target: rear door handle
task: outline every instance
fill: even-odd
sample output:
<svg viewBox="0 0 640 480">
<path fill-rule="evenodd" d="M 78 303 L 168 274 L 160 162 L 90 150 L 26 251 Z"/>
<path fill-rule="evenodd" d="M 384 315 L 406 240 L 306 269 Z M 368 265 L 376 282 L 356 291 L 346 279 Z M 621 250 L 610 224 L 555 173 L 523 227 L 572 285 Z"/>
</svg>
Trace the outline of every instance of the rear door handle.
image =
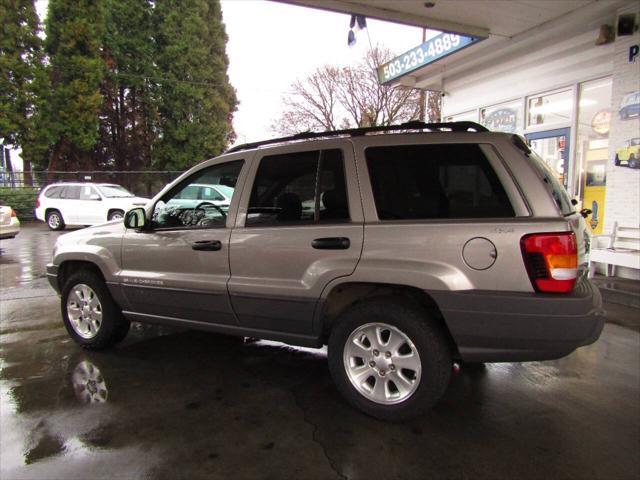
<svg viewBox="0 0 640 480">
<path fill-rule="evenodd" d="M 350 246 L 350 242 L 349 238 L 343 237 L 331 237 L 327 238 L 322 238 L 314 239 L 311 244 L 314 249 L 334 249 L 338 250 L 348 249 Z"/>
<path fill-rule="evenodd" d="M 197 241 L 192 244 L 192 249 L 200 251 L 217 251 L 221 250 L 222 246 L 221 241 L 217 240 L 205 240 L 201 241 Z"/>
</svg>

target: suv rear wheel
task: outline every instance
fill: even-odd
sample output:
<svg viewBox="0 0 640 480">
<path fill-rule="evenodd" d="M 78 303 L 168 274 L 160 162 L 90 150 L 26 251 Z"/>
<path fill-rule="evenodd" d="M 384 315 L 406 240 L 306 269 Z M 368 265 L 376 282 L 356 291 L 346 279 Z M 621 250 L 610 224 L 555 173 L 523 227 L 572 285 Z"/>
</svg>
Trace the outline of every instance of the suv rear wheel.
<svg viewBox="0 0 640 480">
<path fill-rule="evenodd" d="M 62 216 L 58 210 L 52 210 L 46 213 L 46 222 L 48 226 L 51 230 L 60 230 L 64 229 L 65 225 L 64 221 Z"/>
<path fill-rule="evenodd" d="M 440 330 L 421 309 L 401 299 L 390 298 L 374 300 L 356 305 L 341 315 L 331 333 L 329 341 L 329 366 L 332 377 L 342 395 L 355 407 L 376 418 L 399 421 L 419 415 L 436 403 L 444 393 L 449 383 L 452 366 L 451 353 L 447 342 Z"/>
<path fill-rule="evenodd" d="M 89 271 L 80 271 L 71 275 L 62 290 L 62 300 L 61 305 L 64 324 L 71 337 L 84 348 L 94 350 L 102 349 L 115 344 L 122 340 L 128 332 L 130 324 L 122 315 L 120 310 L 113 300 L 103 280 L 96 273 Z"/>
</svg>

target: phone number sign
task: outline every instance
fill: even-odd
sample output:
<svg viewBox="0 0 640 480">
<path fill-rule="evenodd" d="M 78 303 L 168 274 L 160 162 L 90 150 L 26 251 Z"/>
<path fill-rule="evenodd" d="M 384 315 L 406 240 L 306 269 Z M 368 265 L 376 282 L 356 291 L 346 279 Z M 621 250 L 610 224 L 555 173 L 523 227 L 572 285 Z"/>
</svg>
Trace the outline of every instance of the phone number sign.
<svg viewBox="0 0 640 480">
<path fill-rule="evenodd" d="M 380 84 L 385 84 L 397 78 L 449 55 L 481 40 L 475 37 L 471 37 L 448 33 L 442 33 L 420 45 L 384 64 L 377 69 L 378 79 Z"/>
</svg>

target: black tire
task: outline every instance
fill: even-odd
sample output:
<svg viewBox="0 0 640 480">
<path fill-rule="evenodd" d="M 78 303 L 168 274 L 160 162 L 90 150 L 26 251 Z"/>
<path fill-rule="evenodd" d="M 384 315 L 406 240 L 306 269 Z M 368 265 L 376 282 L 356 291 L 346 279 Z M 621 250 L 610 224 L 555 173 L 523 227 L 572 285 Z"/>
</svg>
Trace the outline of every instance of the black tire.
<svg viewBox="0 0 640 480">
<path fill-rule="evenodd" d="M 418 416 L 437 403 L 445 392 L 449 383 L 452 369 L 452 356 L 448 341 L 438 325 L 419 307 L 401 298 L 388 297 L 375 299 L 357 304 L 350 308 L 338 318 L 330 334 L 328 349 L 328 358 L 330 373 L 339 391 L 351 405 L 369 415 L 386 421 L 402 421 Z M 345 346 L 349 338 L 361 327 L 370 324 L 385 324 L 393 327 L 409 339 L 418 353 L 421 372 L 417 385 L 412 387 L 412 393 L 408 397 L 393 404 L 385 404 L 374 401 L 359 391 L 350 379 L 345 364 Z M 394 381 L 393 375 L 397 375 L 401 372 L 388 370 L 386 381 Z M 380 376 L 383 367 L 377 371 L 378 378 L 384 378 Z M 361 384 L 367 383 L 371 377 Z M 377 378 L 372 379 L 377 382 Z"/>
<path fill-rule="evenodd" d="M 50 210 L 46 215 L 46 222 L 49 229 L 56 231 L 63 230 L 65 227 L 65 223 L 63 218 L 61 214 L 58 210 Z"/>
<path fill-rule="evenodd" d="M 120 210 L 114 210 L 110 212 L 109 212 L 107 220 L 110 221 L 118 219 L 123 219 L 124 217 L 124 211 Z"/>
<path fill-rule="evenodd" d="M 616 153 L 614 160 L 614 164 L 615 166 L 619 166 L 620 164 L 619 156 Z"/>
<path fill-rule="evenodd" d="M 82 270 L 71 275 L 63 287 L 61 297 L 61 308 L 64 325 L 72 339 L 84 348 L 90 350 L 100 350 L 111 346 L 123 340 L 129 331 L 130 322 L 124 318 L 119 307 L 114 302 L 102 278 L 92 271 Z M 74 323 L 70 316 L 70 310 L 68 306 L 70 299 L 70 295 L 73 295 L 71 302 L 76 304 L 75 300 L 80 298 L 77 292 L 84 289 L 80 286 L 88 287 L 97 300 L 101 316 L 100 322 L 94 333 L 86 331 L 84 336 L 79 332 L 80 326 L 74 328 Z M 87 299 L 93 299 L 93 296 L 88 296 Z M 81 322 L 88 325 L 89 321 Z"/>
</svg>

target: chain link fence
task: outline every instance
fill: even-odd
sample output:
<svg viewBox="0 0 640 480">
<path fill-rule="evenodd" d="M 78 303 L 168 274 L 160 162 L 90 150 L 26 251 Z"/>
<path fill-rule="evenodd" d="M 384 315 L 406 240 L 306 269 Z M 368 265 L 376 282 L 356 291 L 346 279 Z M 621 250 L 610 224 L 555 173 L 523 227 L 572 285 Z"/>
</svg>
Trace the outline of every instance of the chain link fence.
<svg viewBox="0 0 640 480">
<path fill-rule="evenodd" d="M 30 172 L 0 172 L 0 205 L 9 205 L 16 211 L 20 220 L 33 220 L 35 204 L 39 192 L 46 186 L 54 183 L 65 182 L 85 182 L 118 184 L 140 197 L 151 198 L 156 194 L 167 184 L 184 172 L 178 171 L 34 171 Z"/>
</svg>

